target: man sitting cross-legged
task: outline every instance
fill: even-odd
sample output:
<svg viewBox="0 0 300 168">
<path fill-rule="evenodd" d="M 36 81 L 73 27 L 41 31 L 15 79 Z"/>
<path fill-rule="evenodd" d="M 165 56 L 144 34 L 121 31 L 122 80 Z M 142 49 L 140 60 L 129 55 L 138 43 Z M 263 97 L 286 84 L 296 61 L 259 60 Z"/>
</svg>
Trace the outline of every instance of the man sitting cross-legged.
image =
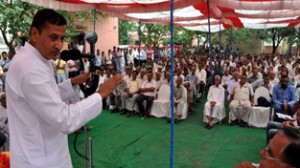
<svg viewBox="0 0 300 168">
<path fill-rule="evenodd" d="M 206 127 L 207 128 L 212 128 L 213 126 L 212 120 L 215 118 L 216 118 L 217 114 L 220 110 L 224 104 L 224 100 L 225 96 L 224 97 L 225 92 L 223 87 L 220 84 L 220 77 L 221 76 L 217 75 L 214 77 L 214 81 L 215 85 L 211 86 L 208 93 L 207 100 L 208 100 L 205 105 L 204 115 L 206 116 L 208 121 Z"/>
<path fill-rule="evenodd" d="M 135 102 L 136 104 L 136 99 L 138 96 L 140 85 L 140 80 L 137 79 L 137 72 L 135 71 L 132 72 L 132 77 L 131 79 L 127 81 L 127 87 L 126 92 L 123 92 L 121 96 L 121 100 L 122 104 L 121 103 L 122 114 L 126 114 L 126 108 L 125 110 L 126 105 L 126 101 L 128 98 L 132 98 L 132 110 L 134 110 Z M 130 111 L 128 114 L 129 118 L 130 117 L 132 113 Z"/>
<path fill-rule="evenodd" d="M 230 109 L 229 114 L 230 124 L 232 119 L 232 124 L 239 124 L 242 126 L 246 126 L 248 125 L 249 117 L 252 107 L 254 104 L 254 95 L 252 87 L 249 83 L 246 83 L 247 79 L 247 75 L 242 73 L 241 77 L 240 82 L 235 84 L 230 94 L 231 96 L 230 100 L 231 100 L 229 107 Z"/>
</svg>

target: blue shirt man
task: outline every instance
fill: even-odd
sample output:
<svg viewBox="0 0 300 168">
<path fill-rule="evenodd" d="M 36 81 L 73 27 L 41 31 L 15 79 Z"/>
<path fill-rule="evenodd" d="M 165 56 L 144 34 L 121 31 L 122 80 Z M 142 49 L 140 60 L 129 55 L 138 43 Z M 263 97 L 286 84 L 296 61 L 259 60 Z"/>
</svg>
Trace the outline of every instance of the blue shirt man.
<svg viewBox="0 0 300 168">
<path fill-rule="evenodd" d="M 288 76 L 285 75 L 281 76 L 280 84 L 279 82 L 273 89 L 272 100 L 273 98 L 275 114 L 278 113 L 279 113 L 287 114 L 291 116 L 295 113 L 291 111 L 293 110 L 292 109 L 297 100 L 295 92 L 295 88 L 291 85 L 288 84 L 289 81 Z M 275 120 L 278 120 L 277 115 L 275 115 Z"/>
</svg>

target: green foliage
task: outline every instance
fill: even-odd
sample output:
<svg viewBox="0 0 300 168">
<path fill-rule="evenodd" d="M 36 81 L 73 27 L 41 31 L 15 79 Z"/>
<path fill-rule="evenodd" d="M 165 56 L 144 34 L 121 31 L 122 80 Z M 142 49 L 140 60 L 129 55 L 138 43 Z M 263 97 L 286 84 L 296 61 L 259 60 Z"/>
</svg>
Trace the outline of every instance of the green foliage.
<svg viewBox="0 0 300 168">
<path fill-rule="evenodd" d="M 272 44 L 273 48 L 272 54 L 273 52 L 273 55 L 276 51 L 276 50 L 283 39 L 289 36 L 291 35 L 289 34 L 293 34 L 295 33 L 295 29 L 292 27 L 288 27 L 286 28 L 274 28 L 265 30 L 266 38 L 267 39 L 271 39 Z"/>
<path fill-rule="evenodd" d="M 257 37 L 257 30 L 250 29 L 244 28 L 238 28 L 237 30 L 227 29 L 221 32 L 227 37 L 228 41 L 228 44 L 225 45 L 228 45 L 231 41 L 237 43 L 243 42 L 247 42 L 251 41 Z M 230 38 L 231 34 L 231 30 L 232 32 L 232 38 Z"/>
<path fill-rule="evenodd" d="M 143 23 L 141 27 L 142 27 L 142 31 L 140 39 L 142 43 L 146 44 L 146 46 L 156 46 L 163 40 L 163 36 L 165 36 L 169 31 L 169 27 L 164 25 L 154 24 L 147 23 Z"/>
<path fill-rule="evenodd" d="M 138 23 L 124 20 L 123 19 L 119 19 L 118 21 L 119 25 L 119 44 L 122 45 L 128 44 L 130 43 L 129 39 L 130 37 L 128 33 L 131 31 L 139 32 L 138 31 Z"/>
<path fill-rule="evenodd" d="M 3 39 L 5 43 L 13 54 L 15 53 L 14 49 L 17 45 L 18 36 L 17 32 L 21 32 L 24 34 L 28 34 L 32 18 L 36 10 L 40 9 L 39 8 L 27 3 L 17 0 L 12 3 L 10 3 L 6 0 L 0 0 L 0 29 Z M 11 38 L 7 38 L 7 34 L 10 34 Z"/>
<path fill-rule="evenodd" d="M 29 37 L 30 26 L 35 12 L 43 8 L 27 3 L 23 2 L 19 0 L 15 0 L 11 3 L 7 0 L 0 0 L 0 31 L 3 38 L 4 43 L 8 46 L 10 52 L 14 54 L 15 52 L 15 48 L 20 41 L 18 36 L 18 32 L 25 36 Z M 66 39 L 67 41 L 80 33 L 76 31 L 76 27 L 74 17 L 78 17 L 79 21 L 83 22 L 84 18 L 88 19 L 92 18 L 91 12 L 76 12 L 75 14 L 64 11 L 57 11 L 65 17 L 68 23 L 66 31 L 67 33 L 67 37 Z M 8 36 L 9 33 L 10 39 Z"/>
</svg>

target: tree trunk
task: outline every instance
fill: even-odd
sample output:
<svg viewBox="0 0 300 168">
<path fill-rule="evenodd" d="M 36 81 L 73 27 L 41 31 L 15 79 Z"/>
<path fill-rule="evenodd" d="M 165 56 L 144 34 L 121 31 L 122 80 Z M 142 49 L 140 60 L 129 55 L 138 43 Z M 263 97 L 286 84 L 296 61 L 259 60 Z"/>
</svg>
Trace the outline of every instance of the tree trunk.
<svg viewBox="0 0 300 168">
<path fill-rule="evenodd" d="M 275 32 L 275 28 L 273 28 L 272 31 L 273 35 L 272 33 L 272 54 L 275 54 L 276 48 L 277 50 L 275 43 L 276 37 Z"/>
<path fill-rule="evenodd" d="M 8 45 L 9 50 L 9 54 L 14 55 L 15 55 L 16 51 L 15 52 L 15 47 L 14 46 L 10 44 L 11 45 Z"/>
</svg>

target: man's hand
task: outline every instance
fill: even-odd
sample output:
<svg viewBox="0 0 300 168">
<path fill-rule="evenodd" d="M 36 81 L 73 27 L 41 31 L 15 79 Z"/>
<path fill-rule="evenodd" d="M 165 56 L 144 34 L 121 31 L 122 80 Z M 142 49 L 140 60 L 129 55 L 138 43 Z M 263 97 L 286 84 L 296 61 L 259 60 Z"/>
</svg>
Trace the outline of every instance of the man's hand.
<svg viewBox="0 0 300 168">
<path fill-rule="evenodd" d="M 101 96 L 103 99 L 107 97 L 115 88 L 120 82 L 121 84 L 122 78 L 123 76 L 121 74 L 117 74 L 119 75 L 116 75 L 104 82 L 101 86 L 101 87 L 98 92 Z"/>
<path fill-rule="evenodd" d="M 289 111 L 288 110 L 288 105 L 286 104 L 282 104 L 283 110 L 285 112 Z"/>
<path fill-rule="evenodd" d="M 210 103 L 212 108 L 216 105 L 216 102 L 215 101 L 211 101 Z"/>
<path fill-rule="evenodd" d="M 286 128 L 295 128 L 292 126 L 292 122 L 294 121 L 287 121 L 283 122 L 283 127 Z"/>
<path fill-rule="evenodd" d="M 85 72 L 75 77 L 71 78 L 71 83 L 72 85 L 81 84 L 90 78 L 90 73 L 89 72 Z"/>
</svg>

